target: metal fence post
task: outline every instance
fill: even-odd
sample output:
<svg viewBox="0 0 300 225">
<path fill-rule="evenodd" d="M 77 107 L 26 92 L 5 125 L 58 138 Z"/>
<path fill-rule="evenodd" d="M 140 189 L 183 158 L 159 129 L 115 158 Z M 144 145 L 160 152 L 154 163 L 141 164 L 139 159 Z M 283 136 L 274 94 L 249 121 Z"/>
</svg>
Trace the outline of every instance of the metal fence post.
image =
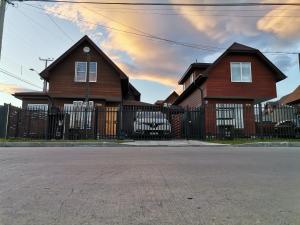
<svg viewBox="0 0 300 225">
<path fill-rule="evenodd" d="M 260 123 L 259 132 L 259 137 L 261 138 L 263 136 L 263 132 L 261 131 L 263 131 L 262 122 L 263 118 L 262 120 L 262 104 L 260 103 L 258 104 L 259 112 L 259 125 Z"/>
<path fill-rule="evenodd" d="M 116 122 L 119 124 L 118 129 L 118 135 L 117 133 L 118 137 L 116 138 L 120 139 L 124 139 L 123 123 L 123 104 L 120 105 L 119 115 L 117 119 L 120 122 Z"/>
<path fill-rule="evenodd" d="M 94 139 L 97 139 L 98 137 L 98 107 L 95 107 L 94 112 Z"/>
<path fill-rule="evenodd" d="M 9 138 L 8 137 L 9 127 L 9 119 L 10 109 L 11 105 L 9 104 L 4 105 L 6 106 L 6 119 L 5 126 L 6 126 L 5 133 L 5 139 Z"/>
<path fill-rule="evenodd" d="M 15 138 L 19 137 L 19 123 L 20 117 L 19 119 L 20 115 L 20 110 L 18 110 L 17 113 L 16 125 L 15 134 Z"/>
</svg>

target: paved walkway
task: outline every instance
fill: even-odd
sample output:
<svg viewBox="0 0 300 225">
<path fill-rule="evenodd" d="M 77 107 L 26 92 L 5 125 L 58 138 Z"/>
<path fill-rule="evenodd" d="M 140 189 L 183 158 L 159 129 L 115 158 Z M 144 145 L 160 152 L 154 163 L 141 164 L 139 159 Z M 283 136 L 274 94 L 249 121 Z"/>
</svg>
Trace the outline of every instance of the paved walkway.
<svg viewBox="0 0 300 225">
<path fill-rule="evenodd" d="M 156 140 L 158 141 L 152 140 L 142 140 L 140 141 L 128 142 L 122 143 L 123 145 L 138 146 L 173 146 L 171 147 L 180 146 L 227 146 L 223 144 L 222 144 L 206 142 L 202 141 L 192 140 Z"/>
</svg>

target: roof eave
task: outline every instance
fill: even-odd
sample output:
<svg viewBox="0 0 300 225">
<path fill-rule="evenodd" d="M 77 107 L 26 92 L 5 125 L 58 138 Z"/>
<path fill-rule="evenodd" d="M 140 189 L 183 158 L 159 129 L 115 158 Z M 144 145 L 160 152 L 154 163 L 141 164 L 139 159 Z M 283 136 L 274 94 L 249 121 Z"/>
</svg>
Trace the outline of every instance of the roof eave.
<svg viewBox="0 0 300 225">
<path fill-rule="evenodd" d="M 188 94 L 197 88 L 206 81 L 207 77 L 206 75 L 201 75 L 203 76 L 198 77 L 193 83 L 189 85 L 187 89 L 185 89 L 185 90 L 182 94 L 177 97 L 173 104 L 173 105 L 177 105 L 181 103 L 187 96 L 188 98 Z"/>
</svg>

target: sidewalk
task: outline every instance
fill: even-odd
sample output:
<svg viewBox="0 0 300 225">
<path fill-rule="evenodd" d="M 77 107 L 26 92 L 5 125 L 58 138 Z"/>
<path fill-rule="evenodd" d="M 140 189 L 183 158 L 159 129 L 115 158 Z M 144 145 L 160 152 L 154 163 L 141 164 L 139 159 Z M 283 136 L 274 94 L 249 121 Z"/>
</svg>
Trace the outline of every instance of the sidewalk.
<svg viewBox="0 0 300 225">
<path fill-rule="evenodd" d="M 207 142 L 194 140 L 139 140 L 141 141 L 127 142 L 122 143 L 122 145 L 137 146 L 172 146 L 176 147 L 176 146 L 180 147 L 185 146 L 228 146 L 228 144 L 223 144 Z"/>
<path fill-rule="evenodd" d="M 226 146 L 237 147 L 300 147 L 300 141 L 293 141 L 263 142 L 257 142 L 238 144 L 224 144 L 193 140 L 140 140 L 136 141 L 132 140 L 110 140 L 88 141 L 37 141 L 39 140 L 31 141 L 8 141 L 0 141 L 0 147 L 222 147 Z"/>
<path fill-rule="evenodd" d="M 128 140 L 120 141 L 111 140 L 113 141 L 102 140 L 97 141 L 27 141 L 6 141 L 0 142 L 0 147 L 129 147 L 129 146 L 133 147 L 137 147 L 141 146 L 145 147 L 150 146 L 148 147 L 163 146 L 180 147 L 189 146 L 227 146 L 227 144 L 222 144 L 191 140 L 168 140 L 158 141 L 160 140 L 155 141 L 151 140 L 139 141 Z"/>
</svg>

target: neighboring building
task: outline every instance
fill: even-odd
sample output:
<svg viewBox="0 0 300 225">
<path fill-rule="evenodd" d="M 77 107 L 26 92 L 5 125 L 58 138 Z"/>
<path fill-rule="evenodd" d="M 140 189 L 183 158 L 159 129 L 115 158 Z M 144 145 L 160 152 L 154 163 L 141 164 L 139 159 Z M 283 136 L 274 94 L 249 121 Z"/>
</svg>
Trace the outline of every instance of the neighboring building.
<svg viewBox="0 0 300 225">
<path fill-rule="evenodd" d="M 89 98 L 90 104 L 97 106 L 116 107 L 123 103 L 131 105 L 139 104 L 140 100 L 140 94 L 129 82 L 129 78 L 92 40 L 88 36 L 84 36 L 66 52 L 39 74 L 46 83 L 45 87 L 49 86 L 49 89 L 45 88 L 43 92 L 29 92 L 15 93 L 14 96 L 22 100 L 22 104 L 23 108 L 46 107 L 55 106 L 59 108 L 82 105 L 85 99 L 86 93 L 87 57 L 89 57 L 90 66 L 89 69 Z M 83 47 L 89 47 L 90 51 L 89 56 L 83 52 Z"/>
<path fill-rule="evenodd" d="M 299 115 L 300 97 L 300 86 L 298 86 L 294 91 L 289 94 L 284 96 L 278 100 L 273 102 L 267 102 L 264 107 L 264 115 L 263 119 L 267 121 L 268 120 L 274 122 L 281 122 L 287 120 L 291 120 L 295 118 L 295 114 Z"/>
<path fill-rule="evenodd" d="M 238 43 L 233 43 L 213 64 L 195 63 L 191 65 L 179 81 L 179 84 L 183 85 L 184 92 L 175 100 L 174 104 L 184 107 L 199 107 L 205 105 L 212 110 L 206 110 L 205 115 L 205 120 L 206 132 L 216 133 L 215 128 L 222 125 L 232 125 L 234 128 L 243 130 L 248 133 L 255 133 L 255 120 L 253 110 L 251 106 L 255 104 L 264 102 L 271 99 L 276 98 L 276 83 L 287 78 L 284 74 L 258 50 Z"/>
<path fill-rule="evenodd" d="M 165 100 L 159 100 L 155 102 L 155 105 L 160 106 L 168 107 L 172 105 L 179 96 L 174 90 Z"/>
<path fill-rule="evenodd" d="M 300 105 L 300 84 L 294 91 L 287 95 L 283 97 L 279 100 L 279 104 L 284 105 Z"/>
</svg>

